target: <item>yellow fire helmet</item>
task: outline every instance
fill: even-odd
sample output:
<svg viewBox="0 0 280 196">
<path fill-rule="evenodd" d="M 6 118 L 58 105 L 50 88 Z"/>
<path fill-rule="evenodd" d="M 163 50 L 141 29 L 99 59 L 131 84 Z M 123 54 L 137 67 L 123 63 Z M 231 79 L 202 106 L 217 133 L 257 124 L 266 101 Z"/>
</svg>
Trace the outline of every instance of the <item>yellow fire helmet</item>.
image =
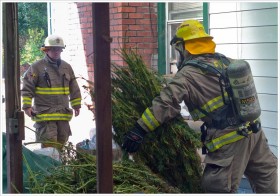
<svg viewBox="0 0 280 196">
<path fill-rule="evenodd" d="M 212 36 L 208 35 L 205 31 L 203 26 L 199 21 L 195 20 L 186 20 L 177 28 L 176 35 L 178 38 L 182 38 L 185 41 L 200 38 L 207 38 L 205 37 L 213 38 Z"/>
<path fill-rule="evenodd" d="M 45 40 L 44 45 L 42 45 L 41 50 L 44 51 L 48 48 L 53 47 L 58 47 L 65 48 L 65 45 L 63 39 L 59 36 L 55 35 L 52 35 L 48 36 Z"/>
</svg>

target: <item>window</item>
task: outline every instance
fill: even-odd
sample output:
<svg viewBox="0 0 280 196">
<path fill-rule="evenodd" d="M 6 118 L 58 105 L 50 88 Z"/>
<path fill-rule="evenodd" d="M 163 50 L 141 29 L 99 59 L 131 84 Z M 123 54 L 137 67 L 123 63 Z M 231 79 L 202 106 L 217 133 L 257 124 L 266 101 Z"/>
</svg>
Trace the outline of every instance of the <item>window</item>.
<svg viewBox="0 0 280 196">
<path fill-rule="evenodd" d="M 167 68 L 166 72 L 167 74 L 171 73 L 175 73 L 176 71 L 175 51 L 172 51 L 170 46 L 169 44 L 173 36 L 175 35 L 177 27 L 185 20 L 188 19 L 194 19 L 198 20 L 202 22 L 203 18 L 203 2 L 184 2 L 182 3 L 167 3 L 167 8 L 166 6 L 167 14 L 167 39 L 166 37 L 167 43 L 167 56 L 166 60 L 167 64 Z"/>
</svg>

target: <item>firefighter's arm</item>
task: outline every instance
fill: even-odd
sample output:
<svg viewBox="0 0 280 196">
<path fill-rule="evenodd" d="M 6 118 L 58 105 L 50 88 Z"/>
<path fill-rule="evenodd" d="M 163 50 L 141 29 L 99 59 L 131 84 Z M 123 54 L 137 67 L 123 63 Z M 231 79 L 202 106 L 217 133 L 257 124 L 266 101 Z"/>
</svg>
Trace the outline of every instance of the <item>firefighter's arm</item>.
<svg viewBox="0 0 280 196">
<path fill-rule="evenodd" d="M 21 91 L 22 101 L 23 106 L 22 107 L 23 110 L 27 110 L 30 111 L 30 112 L 25 113 L 29 116 L 31 115 L 31 111 L 29 108 L 33 107 L 32 106 L 32 98 L 34 97 L 35 93 L 35 84 L 37 83 L 38 79 L 38 73 L 30 67 L 29 68 L 25 73 L 23 77 L 23 82 Z"/>
<path fill-rule="evenodd" d="M 145 130 L 149 132 L 153 131 L 163 123 L 174 118 L 179 115 L 180 115 L 181 111 L 181 107 L 180 103 L 184 101 L 188 101 L 190 99 L 189 92 L 190 92 L 188 84 L 189 80 L 188 78 L 183 71 L 178 72 L 165 88 L 161 91 L 159 96 L 155 97 L 152 102 L 152 106 L 146 109 L 138 120 L 138 124 Z"/>
<path fill-rule="evenodd" d="M 71 106 L 75 111 L 75 115 L 79 115 L 79 110 L 77 110 L 81 108 L 81 94 L 80 89 L 79 87 L 75 76 L 73 70 L 71 70 L 72 74 L 71 72 L 71 77 L 69 85 L 70 95 L 70 102 Z"/>
<path fill-rule="evenodd" d="M 189 82 L 180 73 L 170 82 L 168 86 L 161 91 L 160 95 L 153 99 L 152 106 L 147 108 L 146 109 L 138 120 L 134 127 L 125 135 L 124 140 L 122 147 L 125 150 L 130 153 L 136 152 L 139 148 L 146 134 L 153 131 L 163 123 L 175 117 L 180 114 L 181 108 L 180 103 L 188 97 L 188 88 L 186 83 Z"/>
</svg>

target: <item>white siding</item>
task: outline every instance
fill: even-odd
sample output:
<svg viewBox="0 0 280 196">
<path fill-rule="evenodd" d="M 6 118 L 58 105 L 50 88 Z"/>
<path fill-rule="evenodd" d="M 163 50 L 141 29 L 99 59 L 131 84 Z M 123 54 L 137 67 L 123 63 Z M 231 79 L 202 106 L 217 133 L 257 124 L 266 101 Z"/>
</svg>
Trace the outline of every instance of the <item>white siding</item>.
<svg viewBox="0 0 280 196">
<path fill-rule="evenodd" d="M 52 30 L 51 28 L 52 33 L 62 36 L 66 45 L 66 49 L 64 51 L 61 55 L 64 60 L 71 64 L 76 76 L 82 76 L 86 78 L 88 77 L 86 61 L 84 52 L 83 39 L 81 32 L 80 22 L 78 12 L 77 5 L 73 2 L 74 3 L 68 2 L 51 2 L 51 16 L 52 18 L 51 22 Z"/>
<path fill-rule="evenodd" d="M 217 44 L 216 51 L 224 54 L 232 58 L 238 58 L 247 60 L 250 64 L 259 98 L 262 110 L 261 118 L 262 124 L 264 130 L 270 146 L 273 152 L 278 156 L 278 70 L 278 3 L 274 2 L 218 2 L 212 3 L 209 3 L 209 33 L 213 36 L 216 43 Z"/>
</svg>

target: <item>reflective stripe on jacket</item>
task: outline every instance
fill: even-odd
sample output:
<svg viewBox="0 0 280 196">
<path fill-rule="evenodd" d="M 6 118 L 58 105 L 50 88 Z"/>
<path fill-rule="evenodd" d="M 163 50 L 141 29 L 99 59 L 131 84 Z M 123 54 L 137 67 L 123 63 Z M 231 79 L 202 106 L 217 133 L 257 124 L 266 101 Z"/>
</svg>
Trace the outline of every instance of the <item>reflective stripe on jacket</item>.
<svg viewBox="0 0 280 196">
<path fill-rule="evenodd" d="M 74 74 L 73 70 L 69 64 L 62 60 L 59 66 L 54 62 L 46 55 L 45 58 L 38 61 L 31 65 L 25 74 L 23 78 L 23 85 L 21 91 L 23 102 L 22 108 L 24 109 L 32 106 L 32 99 L 34 102 L 33 108 L 37 114 L 33 119 L 35 121 L 61 120 L 65 120 L 69 121 L 72 117 L 72 109 L 70 108 L 70 104 L 73 109 L 77 109 L 81 107 L 81 95 L 79 87 Z M 51 86 L 49 86 L 45 78 L 46 71 L 51 81 Z"/>
<path fill-rule="evenodd" d="M 72 117 L 72 114 L 67 114 L 57 113 L 54 113 L 50 114 L 37 114 L 37 115 L 33 117 L 33 120 L 37 122 L 43 121 L 47 121 L 56 120 L 54 121 L 61 120 L 70 121 Z"/>
<path fill-rule="evenodd" d="M 210 100 L 200 108 L 208 113 L 210 113 L 224 106 L 223 98 L 222 95 L 218 95 L 220 96 L 214 98 L 211 100 Z M 190 112 L 191 116 L 192 116 L 193 120 L 198 120 L 206 116 L 204 113 L 203 113 L 198 109 L 194 109 L 194 110 Z M 224 96 L 224 97 L 228 97 L 227 93 L 225 91 Z"/>
<path fill-rule="evenodd" d="M 160 125 L 159 123 L 151 112 L 149 108 L 147 108 L 142 115 L 141 118 L 145 124 L 149 129 L 149 130 L 153 131 L 154 130 Z"/>
<path fill-rule="evenodd" d="M 210 142 L 206 143 L 205 145 L 207 148 L 209 152 L 213 152 L 217 150 L 223 146 L 237 141 L 244 138 L 245 136 L 240 135 L 237 130 L 236 132 L 236 130 L 214 139 Z M 252 132 L 253 131 L 248 131 L 248 134 L 251 134 Z"/>
<path fill-rule="evenodd" d="M 44 88 L 40 87 L 36 87 L 35 90 L 35 94 L 40 94 L 51 95 L 55 95 L 55 94 L 59 95 L 59 94 L 61 95 L 66 94 L 64 95 L 68 95 L 70 94 L 69 89 L 69 87 L 65 87 L 49 88 L 50 87 Z"/>
<path fill-rule="evenodd" d="M 250 122 L 246 122 L 241 126 L 234 129 L 230 132 L 223 135 L 215 138 L 210 141 L 204 143 L 209 152 L 213 152 L 217 150 L 223 146 L 237 141 L 243 139 L 243 138 L 248 136 L 248 135 L 253 133 L 252 129 L 250 126 Z M 253 123 L 261 122 L 260 121 L 260 119 L 258 118 L 253 121 Z M 241 134 L 240 131 L 245 131 L 247 135 L 246 136 Z"/>
</svg>

